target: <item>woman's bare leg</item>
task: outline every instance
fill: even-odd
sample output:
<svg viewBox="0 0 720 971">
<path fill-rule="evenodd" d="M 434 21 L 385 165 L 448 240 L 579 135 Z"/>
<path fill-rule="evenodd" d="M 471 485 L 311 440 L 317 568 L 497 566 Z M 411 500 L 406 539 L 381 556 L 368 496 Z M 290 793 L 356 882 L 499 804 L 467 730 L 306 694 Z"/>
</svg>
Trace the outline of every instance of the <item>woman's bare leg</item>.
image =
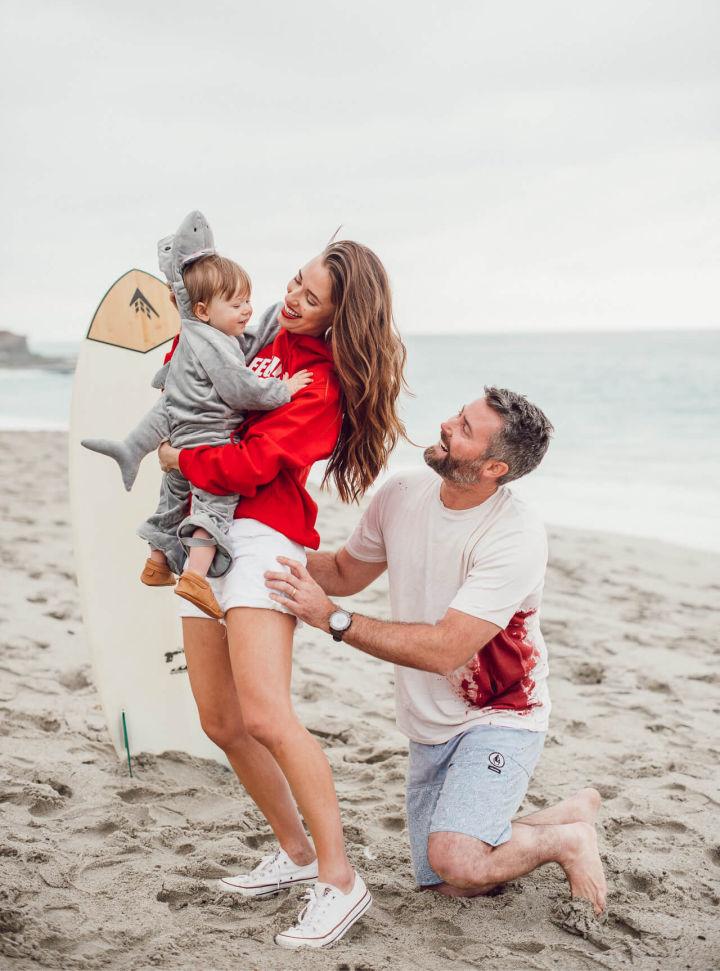
<svg viewBox="0 0 720 971">
<path fill-rule="evenodd" d="M 347 892 L 353 887 L 354 874 L 346 855 L 339 809 L 330 767 L 320 745 L 298 720 L 292 705 L 290 690 L 292 662 L 292 643 L 296 620 L 290 615 L 268 609 L 234 608 L 226 613 L 232 670 L 245 729 L 269 750 L 285 776 L 312 836 L 317 854 L 319 879 Z"/>
<path fill-rule="evenodd" d="M 185 618 L 183 622 L 184 647 L 192 691 L 197 705 L 203 730 L 226 754 L 239 780 L 268 821 L 281 846 L 296 864 L 305 865 L 315 860 L 315 852 L 308 839 L 286 779 L 270 752 L 246 731 L 231 670 L 226 632 L 222 625 L 212 620 Z"/>
</svg>

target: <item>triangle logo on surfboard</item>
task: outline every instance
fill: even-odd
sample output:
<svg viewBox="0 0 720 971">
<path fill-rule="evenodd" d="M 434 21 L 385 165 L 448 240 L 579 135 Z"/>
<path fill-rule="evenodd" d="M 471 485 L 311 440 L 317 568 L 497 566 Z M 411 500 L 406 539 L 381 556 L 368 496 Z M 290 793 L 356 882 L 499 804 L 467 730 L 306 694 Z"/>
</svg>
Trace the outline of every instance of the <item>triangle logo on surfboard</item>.
<svg viewBox="0 0 720 971">
<path fill-rule="evenodd" d="M 155 316 L 159 316 L 157 312 L 152 305 L 139 288 L 136 288 L 130 300 L 130 304 L 134 309 L 136 313 L 144 313 L 149 319 L 154 314 Z"/>
<path fill-rule="evenodd" d="M 180 321 L 178 311 L 170 299 L 170 292 L 167 284 L 155 276 L 140 270 L 132 269 L 119 278 L 104 296 L 94 315 L 87 334 L 87 339 L 142 353 L 146 353 L 169 341 L 180 331 Z"/>
</svg>

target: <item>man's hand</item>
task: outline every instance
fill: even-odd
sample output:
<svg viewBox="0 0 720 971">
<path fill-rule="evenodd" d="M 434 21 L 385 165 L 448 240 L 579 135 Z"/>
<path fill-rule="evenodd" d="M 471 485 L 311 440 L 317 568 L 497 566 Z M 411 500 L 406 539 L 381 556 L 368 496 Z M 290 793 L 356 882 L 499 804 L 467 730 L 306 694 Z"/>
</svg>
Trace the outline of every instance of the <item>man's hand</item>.
<svg viewBox="0 0 720 971">
<path fill-rule="evenodd" d="M 285 607 L 301 620 L 317 628 L 329 632 L 329 617 L 337 607 L 327 596 L 301 563 L 279 555 L 276 560 L 288 568 L 289 572 L 265 572 L 266 586 L 275 592 L 270 594 L 271 598 Z"/>
<path fill-rule="evenodd" d="M 180 449 L 173 447 L 167 442 L 163 442 L 158 449 L 159 460 L 162 471 L 166 473 L 172 470 L 179 470 L 179 459 Z"/>
</svg>

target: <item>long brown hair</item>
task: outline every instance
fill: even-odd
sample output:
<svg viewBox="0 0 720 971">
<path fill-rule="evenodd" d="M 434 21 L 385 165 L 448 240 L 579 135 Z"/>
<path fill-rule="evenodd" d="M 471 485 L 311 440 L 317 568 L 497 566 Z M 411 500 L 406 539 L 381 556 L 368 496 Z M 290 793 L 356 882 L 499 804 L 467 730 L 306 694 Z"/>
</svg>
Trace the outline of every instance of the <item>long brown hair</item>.
<svg viewBox="0 0 720 971">
<path fill-rule="evenodd" d="M 331 276 L 334 309 L 330 335 L 335 365 L 343 395 L 343 419 L 339 439 L 326 467 L 323 485 L 332 480 L 343 502 L 359 501 L 386 464 L 390 453 L 401 436 L 406 437 L 405 427 L 397 412 L 397 398 L 406 385 L 403 374 L 407 353 L 393 321 L 391 289 L 383 264 L 369 248 L 352 241 L 340 241 L 329 244 L 321 256 Z"/>
</svg>

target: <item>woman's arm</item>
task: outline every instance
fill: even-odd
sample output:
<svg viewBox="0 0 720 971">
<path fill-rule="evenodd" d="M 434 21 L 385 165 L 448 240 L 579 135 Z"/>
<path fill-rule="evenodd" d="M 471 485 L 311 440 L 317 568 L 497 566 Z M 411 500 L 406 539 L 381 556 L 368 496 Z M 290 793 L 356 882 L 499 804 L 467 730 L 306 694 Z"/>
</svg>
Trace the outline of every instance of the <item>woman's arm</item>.
<svg viewBox="0 0 720 971">
<path fill-rule="evenodd" d="M 201 446 L 191 449 L 182 449 L 177 457 L 177 466 L 186 478 L 197 487 L 217 495 L 236 494 L 254 497 L 258 488 L 274 479 L 281 469 L 303 469 L 331 455 L 341 429 L 340 391 L 335 381 L 323 374 L 285 405 L 251 420 L 246 428 L 241 441 L 221 446 Z M 165 449 L 159 455 L 173 461 L 176 457 Z"/>
</svg>

